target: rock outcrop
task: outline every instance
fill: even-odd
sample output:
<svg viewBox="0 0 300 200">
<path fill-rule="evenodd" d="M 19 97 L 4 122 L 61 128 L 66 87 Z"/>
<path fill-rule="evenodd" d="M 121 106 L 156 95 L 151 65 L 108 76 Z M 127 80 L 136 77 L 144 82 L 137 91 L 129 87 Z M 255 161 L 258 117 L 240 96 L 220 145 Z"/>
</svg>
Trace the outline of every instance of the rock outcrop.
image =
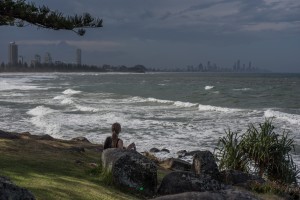
<svg viewBox="0 0 300 200">
<path fill-rule="evenodd" d="M 208 191 L 204 192 L 187 192 L 178 194 L 162 196 L 157 198 L 151 200 L 201 200 L 199 199 L 208 200 L 256 200 L 260 199 L 258 198 L 254 195 L 248 192 L 231 189 L 227 190 L 224 190 L 209 192 Z"/>
<path fill-rule="evenodd" d="M 8 178 L 0 176 L 0 199 L 7 200 L 35 200 L 35 198 L 31 193 L 31 192 L 26 189 L 19 187 L 13 184 Z"/>
<path fill-rule="evenodd" d="M 191 171 L 191 164 L 185 161 L 178 159 L 174 158 L 170 158 L 166 160 L 159 164 L 165 168 L 173 170 L 187 171 Z"/>
<path fill-rule="evenodd" d="M 196 191 L 200 192 L 205 191 L 212 191 L 224 189 L 224 185 L 223 185 L 219 182 L 213 179 L 208 175 L 203 174 L 199 175 L 196 174 L 192 172 L 177 171 L 173 172 L 172 172 L 164 177 L 160 186 L 158 190 L 158 194 L 162 195 L 175 194 L 186 192 Z"/>
<path fill-rule="evenodd" d="M 193 160 L 192 167 L 192 171 L 196 173 L 197 174 L 206 174 L 211 176 L 215 178 L 218 177 L 219 172 L 218 167 L 215 161 L 213 154 L 209 151 L 199 151 L 194 155 Z"/>
<path fill-rule="evenodd" d="M 143 195 L 152 196 L 155 194 L 157 186 L 157 168 L 155 164 L 144 156 L 135 151 L 111 148 L 110 148 L 103 151 L 102 156 L 102 163 L 105 173 L 111 173 L 112 177 L 112 180 L 115 185 L 142 193 Z"/>
<path fill-rule="evenodd" d="M 0 138 L 9 139 L 20 139 L 20 135 L 18 133 L 8 132 L 7 132 L 0 130 Z"/>
</svg>

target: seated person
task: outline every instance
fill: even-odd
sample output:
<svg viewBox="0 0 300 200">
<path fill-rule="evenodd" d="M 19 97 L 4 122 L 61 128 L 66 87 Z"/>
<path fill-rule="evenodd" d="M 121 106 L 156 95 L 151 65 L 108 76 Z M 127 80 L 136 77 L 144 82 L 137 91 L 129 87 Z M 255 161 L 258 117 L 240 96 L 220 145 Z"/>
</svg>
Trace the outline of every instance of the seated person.
<svg viewBox="0 0 300 200">
<path fill-rule="evenodd" d="M 126 149 L 123 145 L 123 140 L 118 137 L 120 132 L 121 132 L 121 125 L 118 123 L 114 123 L 112 126 L 112 135 L 111 137 L 107 137 L 104 144 L 104 149 L 111 148 L 118 148 L 131 150 L 130 149 L 136 150 L 136 147 L 134 143 L 131 143 Z"/>
</svg>

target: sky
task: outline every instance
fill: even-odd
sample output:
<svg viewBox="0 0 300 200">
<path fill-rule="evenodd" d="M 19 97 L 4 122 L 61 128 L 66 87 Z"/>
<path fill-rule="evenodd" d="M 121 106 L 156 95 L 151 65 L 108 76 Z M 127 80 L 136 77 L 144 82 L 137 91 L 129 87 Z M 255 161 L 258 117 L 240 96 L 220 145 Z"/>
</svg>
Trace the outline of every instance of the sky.
<svg viewBox="0 0 300 200">
<path fill-rule="evenodd" d="M 197 66 L 201 63 L 205 65 L 209 61 L 221 67 L 232 67 L 237 60 L 247 65 L 251 60 L 252 66 L 270 70 L 274 72 L 285 72 L 300 73 L 300 0 L 125 0 L 35 0 L 36 5 L 46 5 L 52 10 L 59 10 L 67 15 L 80 14 L 87 12 L 102 19 L 104 28 L 88 29 L 84 36 L 79 36 L 71 31 L 57 31 L 38 28 L 34 26 L 20 27 L 0 26 L 0 62 L 8 62 L 8 42 L 15 41 L 19 46 L 19 55 L 23 56 L 25 61 L 30 63 L 36 53 L 43 57 L 49 52 L 53 59 L 70 63 L 76 63 L 76 48 L 82 49 L 82 62 L 86 64 L 103 65 L 103 64 L 132 66 L 140 63 L 147 67 L 162 68 L 176 68 L 191 65 Z"/>
</svg>

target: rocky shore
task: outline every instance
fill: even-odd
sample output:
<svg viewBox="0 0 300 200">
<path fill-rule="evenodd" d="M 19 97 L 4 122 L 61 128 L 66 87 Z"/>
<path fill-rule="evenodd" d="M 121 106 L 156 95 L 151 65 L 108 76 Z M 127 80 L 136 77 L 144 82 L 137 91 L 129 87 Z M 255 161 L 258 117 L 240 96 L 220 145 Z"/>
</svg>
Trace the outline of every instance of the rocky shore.
<svg viewBox="0 0 300 200">
<path fill-rule="evenodd" d="M 190 199 L 188 200 L 199 199 L 224 200 L 231 199 L 270 199 L 270 195 L 266 196 L 249 191 L 252 184 L 263 184 L 265 180 L 250 174 L 232 170 L 219 171 L 219 170 L 212 153 L 208 151 L 178 152 L 178 158 L 171 158 L 162 161 L 155 158 L 154 153 L 160 151 L 168 152 L 167 149 L 160 150 L 156 148 L 152 148 L 149 152 L 139 153 L 135 151 L 116 149 L 107 149 L 103 151 L 102 145 L 90 143 L 86 138 L 82 137 L 75 138 L 67 141 L 53 138 L 48 135 L 32 135 L 28 132 L 20 133 L 5 132 L 0 130 L 0 151 L 1 155 L 8 156 L 0 161 L 1 162 L 15 155 L 21 156 L 16 158 L 20 164 L 25 163 L 28 168 L 18 174 L 18 178 L 14 177 L 14 180 L 29 178 L 24 175 L 30 172 L 34 173 L 44 167 L 43 162 L 51 166 L 49 170 L 51 176 L 54 176 L 53 169 L 58 166 L 51 165 L 55 160 L 66 162 L 66 168 L 59 166 L 64 173 L 58 172 L 63 176 L 73 170 L 77 171 L 68 177 L 76 177 L 76 181 L 92 181 L 94 185 L 89 188 L 101 186 L 102 194 L 106 191 L 110 191 L 107 196 L 112 199 L 153 199 L 157 200 L 178 199 Z M 37 183 L 34 187 L 29 185 L 21 187 L 14 185 L 7 175 L 12 175 L 16 174 L 19 168 L 14 171 L 8 163 L 4 164 L 0 164 L 0 199 L 40 199 L 41 196 L 52 190 L 54 196 L 49 195 L 49 200 L 56 195 L 61 195 L 63 199 L 92 199 L 98 195 L 89 197 L 87 193 L 82 194 L 77 191 L 73 191 L 77 196 L 73 195 L 71 190 L 68 195 L 61 194 L 55 190 L 62 189 L 49 186 L 44 192 L 40 191 L 42 186 Z M 108 179 L 120 194 L 118 195 L 111 191 L 115 189 L 106 185 L 103 176 L 107 182 Z M 193 160 L 192 164 L 181 159 L 183 156 L 193 156 Z M 37 159 L 40 159 L 35 169 L 30 167 Z M 285 197 L 271 195 L 271 199 L 285 199 Z M 79 175 L 87 171 L 96 173 L 89 173 L 89 176 Z M 58 181 L 61 181 L 59 175 L 57 176 Z M 105 197 L 98 196 L 98 200 Z M 74 184 L 67 181 L 66 184 Z M 42 174 L 49 171 L 45 170 Z M 49 156 L 44 158 L 45 155 Z"/>
</svg>

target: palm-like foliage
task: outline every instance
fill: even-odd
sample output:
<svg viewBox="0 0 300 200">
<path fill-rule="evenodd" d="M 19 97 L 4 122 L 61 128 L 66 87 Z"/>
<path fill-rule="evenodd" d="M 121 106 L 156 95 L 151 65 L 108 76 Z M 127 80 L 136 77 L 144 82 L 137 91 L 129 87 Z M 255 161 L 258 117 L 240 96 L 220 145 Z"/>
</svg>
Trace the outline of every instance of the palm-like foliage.
<svg viewBox="0 0 300 200">
<path fill-rule="evenodd" d="M 258 172 L 259 176 L 266 176 L 269 180 L 273 180 L 285 183 L 297 183 L 297 177 L 300 172 L 293 160 L 290 152 L 294 150 L 294 140 L 290 138 L 288 134 L 285 132 L 281 135 L 275 133 L 275 128 L 272 124 L 272 120 L 266 119 L 264 123 L 259 124 L 257 128 L 252 124 L 250 124 L 246 132 L 243 136 L 238 136 L 236 132 L 226 131 L 226 135 L 219 139 L 218 147 L 216 149 L 216 155 L 220 160 L 220 169 L 233 169 L 243 171 L 248 171 L 251 166 Z"/>
<path fill-rule="evenodd" d="M 15 25 L 21 27 L 25 25 L 25 22 L 35 25 L 39 27 L 52 29 L 56 30 L 60 30 L 62 29 L 67 30 L 71 30 L 75 32 L 80 35 L 85 35 L 85 28 L 95 28 L 102 27 L 102 19 L 93 18 L 90 14 L 86 13 L 82 15 L 66 16 L 61 13 L 57 11 L 51 11 L 48 7 L 44 6 L 38 7 L 33 3 L 26 3 L 25 0 L 0 0 L 0 25 Z"/>
<path fill-rule="evenodd" d="M 245 155 L 242 148 L 241 137 L 237 135 L 239 134 L 237 132 L 233 132 L 229 129 L 224 133 L 227 134 L 223 137 L 219 139 L 218 145 L 216 149 L 215 148 L 215 153 L 216 157 L 220 159 L 219 168 L 222 169 L 232 169 L 242 171 L 247 171 L 249 170 L 248 166 L 248 162 L 249 160 Z"/>
</svg>

